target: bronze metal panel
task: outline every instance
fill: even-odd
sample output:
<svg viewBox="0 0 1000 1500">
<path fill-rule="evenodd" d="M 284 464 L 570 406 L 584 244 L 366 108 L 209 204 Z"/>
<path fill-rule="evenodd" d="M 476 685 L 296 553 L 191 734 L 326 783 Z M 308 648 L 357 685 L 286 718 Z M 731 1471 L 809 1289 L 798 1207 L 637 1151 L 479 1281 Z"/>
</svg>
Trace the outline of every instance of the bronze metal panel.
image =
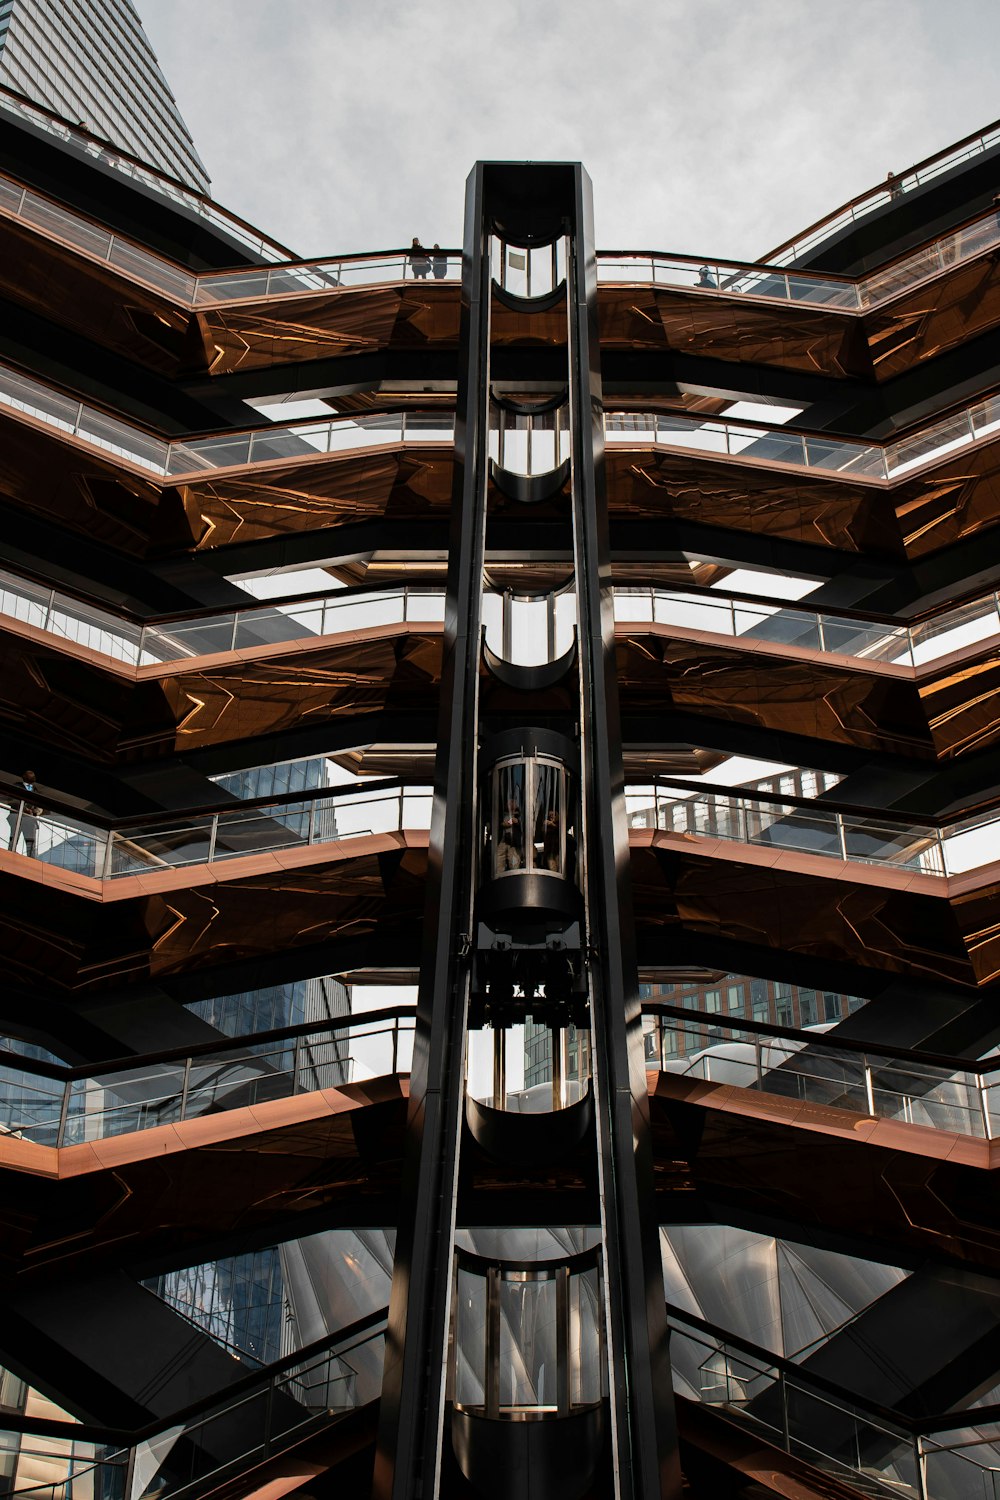
<svg viewBox="0 0 1000 1500">
<path fill-rule="evenodd" d="M 885 752 L 931 759 L 934 749 L 916 683 L 813 660 L 759 653 L 731 644 L 690 641 L 633 628 L 617 644 L 617 660 L 623 714 L 641 718 L 681 711 L 701 716 Z"/>
<path fill-rule="evenodd" d="M 994 327 L 1000 322 L 1000 258 L 994 253 L 960 265 L 892 302 L 888 307 L 865 315 L 864 322 L 876 379 L 884 381 L 965 342 Z"/>
<path fill-rule="evenodd" d="M 145 556 L 165 522 L 160 510 L 165 503 L 159 484 L 117 464 L 114 459 L 80 442 L 64 441 L 56 434 L 25 422 L 0 408 L 0 499 L 132 556 Z"/>
<path fill-rule="evenodd" d="M 208 373 L 218 375 L 333 357 L 358 355 L 388 349 L 457 349 L 460 307 L 459 286 L 428 283 L 372 287 L 208 309 L 196 312 Z"/>
<path fill-rule="evenodd" d="M 449 514 L 454 450 L 429 446 L 414 450 L 404 446 L 346 457 L 332 456 L 326 463 L 304 462 L 227 472 L 178 486 L 184 521 L 174 539 L 174 546 L 199 550 L 273 537 L 323 530 L 362 520 L 383 519 L 388 521 L 436 518 Z"/>
<path fill-rule="evenodd" d="M 754 363 L 841 378 L 870 378 L 873 369 L 860 319 L 845 314 L 780 303 L 767 303 L 729 297 L 712 298 L 679 289 L 649 286 L 602 287 L 599 294 L 601 349 L 657 348 L 742 363 Z"/>
<path fill-rule="evenodd" d="M 172 378 L 197 352 L 197 330 L 193 330 L 189 313 L 161 295 L 134 282 L 105 265 L 82 259 L 73 250 L 0 216 L 0 295 L 139 363 Z"/>
<path fill-rule="evenodd" d="M 930 554 L 996 524 L 1000 516 L 1000 442 L 992 441 L 947 456 L 939 466 L 893 487 L 891 494 L 907 557 L 915 559 Z"/>
<path fill-rule="evenodd" d="M 16 982 L 48 992 L 87 991 L 159 978 L 346 940 L 419 940 L 427 855 L 423 846 L 357 855 L 336 845 L 319 845 L 313 866 L 275 867 L 249 878 L 227 879 L 225 865 L 213 866 L 215 878 L 206 884 L 203 867 L 190 871 L 189 884 L 162 891 L 141 891 L 122 900 L 100 901 L 53 881 L 41 885 L 0 870 L 0 937 L 7 975 Z"/>
<path fill-rule="evenodd" d="M 643 448 L 637 443 L 634 448 L 610 443 L 606 451 L 610 512 L 613 519 L 678 519 L 763 536 L 780 537 L 855 552 L 874 552 L 901 558 L 903 551 L 890 495 L 880 488 L 783 469 L 769 469 L 702 455 Z"/>
<path fill-rule="evenodd" d="M 1000 1270 L 1000 1183 L 996 1169 L 987 1171 L 954 1158 L 944 1160 L 869 1140 L 867 1127 L 859 1135 L 845 1127 L 829 1130 L 804 1118 L 790 1123 L 770 1108 L 773 1101 L 759 1097 L 759 1112 L 750 1097 L 733 1106 L 733 1097 L 751 1092 L 729 1089 L 729 1108 L 713 1108 L 713 1088 L 658 1076 L 650 1102 L 655 1155 L 664 1187 L 684 1170 L 687 1188 L 695 1188 L 742 1211 L 873 1238 L 914 1250 L 942 1254 L 995 1271 Z"/>
<path fill-rule="evenodd" d="M 246 1233 L 322 1208 L 364 1215 L 366 1202 L 392 1200 L 398 1189 L 406 1098 L 405 1081 L 392 1077 L 373 1081 L 361 1090 L 343 1089 L 244 1110 L 222 1117 L 228 1137 L 199 1144 L 198 1119 L 175 1126 L 172 1133 L 183 1149 L 154 1152 L 159 1130 L 149 1131 L 149 1154 L 144 1153 L 139 1136 L 98 1143 L 100 1152 L 90 1150 L 91 1168 L 67 1178 L 43 1178 L 1 1166 L 0 1275 L 22 1277 L 58 1269 L 68 1256 L 76 1264 L 124 1254 L 155 1254 L 201 1244 L 235 1231 Z"/>
<path fill-rule="evenodd" d="M 328 645 L 315 646 L 308 639 L 255 661 L 237 652 L 203 667 L 178 667 L 137 681 L 130 669 L 81 660 L 78 653 L 60 651 L 52 642 L 0 631 L 0 720 L 42 742 L 55 736 L 63 746 L 90 759 L 107 762 L 147 758 L 332 722 L 336 717 L 431 711 L 441 675 L 441 632 L 389 626 L 377 636 L 349 636 Z"/>
<path fill-rule="evenodd" d="M 969 956 L 974 936 L 965 937 L 977 909 L 972 897 L 960 917 L 949 903 L 944 888 L 940 897 L 913 890 L 886 888 L 852 879 L 846 867 L 830 860 L 830 875 L 805 874 L 789 851 L 768 851 L 775 859 L 769 866 L 728 859 L 724 845 L 717 848 L 706 840 L 703 849 L 633 849 L 631 856 L 638 940 L 647 952 L 658 939 L 668 949 L 671 932 L 681 928 L 703 935 L 724 937 L 764 950 L 772 949 L 836 962 L 845 960 L 883 971 L 970 987 L 984 981 L 980 974 L 988 964 Z"/>
<path fill-rule="evenodd" d="M 1000 736 L 1000 658 L 993 652 L 978 660 L 966 661 L 920 684 L 921 705 L 928 722 L 936 754 L 942 760 L 958 758 L 996 745 Z"/>
</svg>

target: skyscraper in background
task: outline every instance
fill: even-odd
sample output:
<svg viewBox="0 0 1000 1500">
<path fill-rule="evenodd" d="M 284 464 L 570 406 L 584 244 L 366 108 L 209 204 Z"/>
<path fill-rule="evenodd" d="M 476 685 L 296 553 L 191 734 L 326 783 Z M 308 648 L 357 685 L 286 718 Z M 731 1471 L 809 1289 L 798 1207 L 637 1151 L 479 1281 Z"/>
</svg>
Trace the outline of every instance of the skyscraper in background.
<svg viewBox="0 0 1000 1500">
<path fill-rule="evenodd" d="M 210 179 L 155 56 L 132 0 L 0 0 L 0 83 L 116 145 L 197 191 L 208 193 Z"/>
</svg>

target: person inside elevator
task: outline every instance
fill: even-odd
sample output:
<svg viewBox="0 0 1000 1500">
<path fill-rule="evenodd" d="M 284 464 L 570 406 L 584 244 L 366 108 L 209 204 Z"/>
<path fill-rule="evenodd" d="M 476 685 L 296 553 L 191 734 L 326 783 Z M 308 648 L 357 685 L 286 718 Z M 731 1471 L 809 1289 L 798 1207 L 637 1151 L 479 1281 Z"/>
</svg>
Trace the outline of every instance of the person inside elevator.
<svg viewBox="0 0 1000 1500">
<path fill-rule="evenodd" d="M 512 796 L 506 799 L 501 820 L 500 836 L 497 846 L 497 867 L 499 872 L 521 869 L 523 865 L 523 831 L 519 803 L 516 797 Z"/>
</svg>

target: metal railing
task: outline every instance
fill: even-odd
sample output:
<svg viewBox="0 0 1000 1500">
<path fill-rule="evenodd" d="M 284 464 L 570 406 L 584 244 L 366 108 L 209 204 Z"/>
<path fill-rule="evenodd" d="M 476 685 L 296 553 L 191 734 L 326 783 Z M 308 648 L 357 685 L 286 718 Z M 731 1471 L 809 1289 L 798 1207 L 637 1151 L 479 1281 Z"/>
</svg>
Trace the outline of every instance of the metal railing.
<svg viewBox="0 0 1000 1500">
<path fill-rule="evenodd" d="M 0 847 L 91 878 L 107 879 L 215 863 L 252 854 L 311 846 L 367 835 L 429 828 L 433 793 L 429 787 L 403 786 L 389 779 L 277 798 L 249 799 L 220 808 L 109 822 L 71 812 L 37 793 L 0 793 L 0 819 L 5 808 L 9 835 L 0 835 Z M 737 788 L 710 789 L 680 779 L 661 778 L 625 788 L 629 829 L 650 829 L 701 839 L 732 841 L 939 876 L 956 875 L 994 862 L 1000 809 L 992 808 L 941 824 L 897 820 L 801 798 L 783 798 Z"/>
<path fill-rule="evenodd" d="M 0 173 L 0 215 L 17 220 L 74 249 L 87 259 L 106 266 L 170 299 L 172 303 L 187 310 L 229 305 L 234 302 L 255 302 L 343 290 L 414 282 L 430 284 L 461 281 L 462 253 L 452 250 L 416 255 L 410 250 L 391 250 L 298 262 L 283 254 L 265 254 L 266 241 L 256 239 L 247 247 L 277 264 L 195 273 Z M 203 212 L 204 200 L 194 199 L 191 207 L 229 234 L 234 233 L 223 211 Z M 107 160 L 107 152 L 97 151 L 98 159 Z M 233 235 L 246 244 L 246 235 Z M 0 109 L 7 103 L 0 94 Z"/>
<path fill-rule="evenodd" d="M 738 788 L 710 790 L 682 780 L 662 779 L 645 786 L 626 786 L 627 817 L 630 829 L 654 829 L 701 840 L 729 840 L 755 846 L 827 857 L 837 861 L 889 867 L 941 877 L 956 875 L 995 861 L 1000 808 L 993 808 L 942 824 L 906 822 L 857 810 L 845 811 L 818 801 L 774 797 Z"/>
<path fill-rule="evenodd" d="M 1000 632 L 1000 593 L 993 590 L 909 625 L 888 620 L 866 619 L 863 615 L 819 612 L 752 595 L 729 594 L 720 590 L 674 591 L 650 586 L 619 586 L 614 591 L 615 621 L 624 625 L 651 623 L 703 631 L 735 638 L 769 641 L 780 647 L 791 645 L 814 651 L 916 668 L 952 651 L 976 645 Z"/>
<path fill-rule="evenodd" d="M 976 441 L 995 435 L 1000 427 L 1000 396 L 991 396 L 890 444 L 862 443 L 731 419 L 708 420 L 665 413 L 612 412 L 605 416 L 605 435 L 609 444 L 648 444 L 768 465 L 780 465 L 837 475 L 855 482 L 891 482 Z"/>
<path fill-rule="evenodd" d="M 171 184 L 170 195 L 273 265 L 195 273 L 6 176 L 0 175 L 0 214 L 18 220 L 69 246 L 88 259 L 109 266 L 187 309 L 276 300 L 409 282 L 453 284 L 461 280 L 461 251 L 394 249 L 296 262 L 207 199 Z M 597 262 L 599 285 L 649 285 L 805 305 L 849 313 L 864 313 L 1000 245 L 1000 219 L 992 209 L 861 279 L 784 269 L 784 262 L 744 263 L 643 251 L 600 251 Z M 65 139 L 73 139 L 88 154 L 164 191 L 165 180 L 118 155 L 114 148 L 66 128 Z M 559 274 L 554 264 L 545 283 L 547 288 Z M 0 109 L 10 108 L 11 100 L 0 92 Z M 500 270 L 503 285 L 508 259 L 504 255 Z M 530 266 L 529 252 L 518 252 Z M 530 275 L 525 284 L 530 296 Z"/>
<path fill-rule="evenodd" d="M 873 1497 L 902 1497 L 906 1500 L 995 1500 L 1000 1461 L 1000 1428 L 996 1406 L 912 1423 L 901 1414 L 849 1397 L 836 1386 L 763 1349 L 671 1306 L 667 1309 L 674 1388 L 679 1395 L 721 1412 L 783 1451 Z"/>
<path fill-rule="evenodd" d="M 263 604 L 252 600 L 239 607 L 157 617 L 145 623 L 5 569 L 0 569 L 0 614 L 138 668 L 226 652 L 283 645 L 353 630 L 402 623 L 432 624 L 444 620 L 445 591 L 436 583 L 354 587 L 309 593 Z M 651 586 L 624 585 L 614 588 L 615 621 L 620 625 L 659 624 L 754 640 L 914 668 L 957 650 L 976 646 L 1000 632 L 1000 593 L 993 590 L 908 625 L 890 619 L 810 610 L 765 597 L 704 589 L 677 591 Z M 502 637 L 502 613 L 525 607 L 525 602 L 492 592 L 486 595 L 492 637 Z M 567 590 L 551 605 L 558 617 L 557 656 L 575 619 L 575 596 Z"/>
<path fill-rule="evenodd" d="M 903 172 L 866 191 L 769 253 L 765 259 L 776 265 L 786 265 L 795 262 L 838 233 L 871 213 L 889 206 L 910 192 L 967 161 L 972 160 L 1000 145 L 1000 121 L 990 125 Z"/>
<path fill-rule="evenodd" d="M 83 1424 L 4 1417 L 0 1435 L 0 1493 L 42 1500 L 167 1500 L 192 1495 L 232 1473 L 260 1464 L 380 1396 L 387 1324 L 385 1308 L 259 1371 L 238 1379 L 223 1393 L 130 1434 Z"/>
<path fill-rule="evenodd" d="M 370 1079 L 408 1073 L 412 1059 L 414 1016 L 412 1007 L 398 1006 L 274 1030 L 232 1040 L 95 1065 L 67 1067 L 0 1050 L 0 1133 L 56 1148 L 137 1132 L 190 1119 Z"/>
<path fill-rule="evenodd" d="M 453 442 L 454 414 L 446 411 L 383 413 L 295 423 L 168 442 L 60 392 L 8 366 L 0 365 L 0 407 L 22 413 L 162 478 L 196 474 L 223 468 L 246 466 L 278 460 L 307 459 L 376 446 L 410 442 Z"/>
<path fill-rule="evenodd" d="M 445 595 L 441 586 L 408 584 L 391 588 L 370 586 L 304 595 L 285 603 L 250 602 L 239 608 L 164 618 L 144 624 L 0 569 L 0 614 L 136 667 L 180 661 L 217 653 L 281 645 L 361 629 L 399 623 L 431 623 L 443 620 Z"/>
<path fill-rule="evenodd" d="M 855 278 L 803 271 L 788 271 L 775 264 L 724 262 L 646 252 L 603 252 L 598 258 L 598 284 L 652 285 L 694 291 L 715 296 L 719 293 L 853 313 L 866 313 L 964 263 L 981 256 L 1000 244 L 1000 215 L 991 209 L 935 240 L 901 256 L 867 276 Z"/>
<path fill-rule="evenodd" d="M 725 1016 L 720 1013 L 649 1003 L 643 1005 L 647 1067 L 672 1075 L 729 1085 L 849 1112 L 993 1141 L 1000 1131 L 1000 1058 L 977 1062 L 868 1045 L 845 1038 L 838 1040 L 819 1030 L 799 1030 Z"/>
<path fill-rule="evenodd" d="M 251 253 L 265 260 L 286 261 L 292 258 L 291 251 L 223 208 L 210 198 L 131 155 L 119 145 L 94 135 L 15 91 L 0 86 L 0 111 L 42 129 L 85 156 L 89 157 L 129 179 L 138 182 L 200 217 Z"/>
<path fill-rule="evenodd" d="M 366 784 L 318 790 L 293 797 L 245 800 L 214 810 L 162 815 L 155 819 L 127 819 L 111 824 L 69 813 L 38 794 L 0 794 L 0 821 L 6 810 L 7 838 L 0 823 L 0 846 L 60 869 L 103 880 L 186 867 L 214 864 L 241 856 L 320 845 L 368 835 L 430 828 L 431 788 L 402 786 L 389 779 Z"/>
<path fill-rule="evenodd" d="M 224 468 L 324 457 L 370 447 L 412 442 L 452 444 L 454 436 L 454 414 L 446 411 L 381 413 L 295 423 L 168 442 L 6 366 L 0 365 L 0 408 L 20 412 L 157 476 L 175 481 Z M 995 436 L 1000 425 L 1000 396 L 990 396 L 917 432 L 886 445 L 860 443 L 732 419 L 708 420 L 668 413 L 610 412 L 605 415 L 605 435 L 609 444 L 652 445 L 769 465 L 789 466 L 875 484 L 895 480 L 976 441 Z M 562 450 L 553 446 L 553 458 Z"/>
</svg>

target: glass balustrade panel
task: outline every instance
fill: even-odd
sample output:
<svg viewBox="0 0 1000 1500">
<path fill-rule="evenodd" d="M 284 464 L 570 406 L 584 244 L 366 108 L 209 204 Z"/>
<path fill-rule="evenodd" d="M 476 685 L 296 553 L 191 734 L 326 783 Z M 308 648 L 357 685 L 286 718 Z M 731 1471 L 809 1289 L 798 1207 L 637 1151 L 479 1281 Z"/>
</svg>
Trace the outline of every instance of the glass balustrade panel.
<svg viewBox="0 0 1000 1500">
<path fill-rule="evenodd" d="M 789 1452 L 814 1464 L 820 1459 L 823 1467 L 832 1464 L 848 1477 L 863 1474 L 867 1493 L 901 1496 L 906 1500 L 921 1500 L 915 1444 L 913 1438 L 892 1431 L 799 1385 L 793 1378 L 786 1376 L 784 1383 Z"/>
<path fill-rule="evenodd" d="M 474 1274 L 459 1267 L 456 1278 L 454 1401 L 460 1407 L 482 1408 L 486 1401 L 486 1352 L 487 1280 L 482 1274 Z"/>
</svg>

